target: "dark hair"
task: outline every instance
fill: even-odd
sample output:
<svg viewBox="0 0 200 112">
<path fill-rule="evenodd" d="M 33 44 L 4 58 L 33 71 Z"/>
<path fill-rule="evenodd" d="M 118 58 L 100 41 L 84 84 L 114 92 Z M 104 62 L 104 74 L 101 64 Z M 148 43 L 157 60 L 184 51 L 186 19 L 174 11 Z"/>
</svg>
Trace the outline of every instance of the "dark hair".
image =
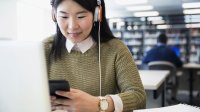
<svg viewBox="0 0 200 112">
<path fill-rule="evenodd" d="M 158 42 L 165 44 L 167 43 L 167 36 L 163 33 L 162 33 L 158 36 L 157 41 Z"/>
<path fill-rule="evenodd" d="M 62 52 L 62 51 L 65 47 L 66 38 L 64 36 L 61 32 L 59 27 L 58 26 L 56 22 L 56 36 L 55 34 L 53 45 L 50 54 L 50 59 L 51 57 L 54 58 L 56 60 L 57 58 L 61 58 Z M 101 43 L 106 42 L 114 38 L 114 37 L 110 29 L 106 19 L 105 9 L 105 5 L 104 0 L 101 0 L 102 12 L 102 20 L 100 24 L 100 36 L 101 34 L 100 41 Z M 76 2 L 84 8 L 93 13 L 94 16 L 95 9 L 97 5 L 97 0 L 73 0 Z M 98 44 L 98 36 L 99 22 L 94 22 L 93 29 L 92 27 L 91 33 L 90 33 L 95 42 Z M 53 9 L 57 10 L 58 5 L 65 0 L 51 0 L 51 4 Z"/>
</svg>

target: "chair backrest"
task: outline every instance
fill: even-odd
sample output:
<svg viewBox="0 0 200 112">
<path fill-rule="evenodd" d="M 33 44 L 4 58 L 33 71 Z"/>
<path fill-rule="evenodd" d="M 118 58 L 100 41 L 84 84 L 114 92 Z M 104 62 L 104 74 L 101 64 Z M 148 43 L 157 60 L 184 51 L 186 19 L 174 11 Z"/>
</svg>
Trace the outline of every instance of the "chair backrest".
<svg viewBox="0 0 200 112">
<path fill-rule="evenodd" d="M 176 68 L 174 64 L 170 62 L 166 61 L 155 61 L 148 63 L 148 68 L 151 70 L 168 70 L 170 71 L 170 75 L 166 78 L 166 89 L 171 91 L 170 97 L 172 97 L 170 98 L 176 97 L 178 84 L 176 73 Z"/>
<path fill-rule="evenodd" d="M 151 70 L 169 70 L 170 72 L 169 78 L 170 77 L 175 77 L 176 75 L 176 68 L 174 64 L 170 62 L 166 61 L 153 61 L 149 63 L 148 64 L 148 68 Z"/>
</svg>

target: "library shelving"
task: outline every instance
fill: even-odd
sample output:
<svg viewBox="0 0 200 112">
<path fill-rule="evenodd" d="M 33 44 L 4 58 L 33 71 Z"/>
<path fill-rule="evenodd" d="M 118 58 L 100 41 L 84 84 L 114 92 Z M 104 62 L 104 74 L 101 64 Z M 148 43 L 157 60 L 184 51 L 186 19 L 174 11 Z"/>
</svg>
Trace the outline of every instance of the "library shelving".
<svg viewBox="0 0 200 112">
<path fill-rule="evenodd" d="M 172 49 L 176 49 L 177 48 L 178 53 L 176 52 L 179 56 L 183 62 L 187 63 L 188 62 L 197 62 L 197 64 L 200 60 L 200 28 L 194 28 L 196 29 L 183 27 L 184 26 L 186 26 L 179 22 L 180 25 L 176 25 L 174 22 L 170 27 L 166 28 L 158 28 L 157 26 L 161 24 L 152 24 L 152 21 L 148 21 L 148 17 L 125 17 L 123 18 L 112 18 L 108 19 L 108 22 L 111 29 L 114 35 L 115 36 L 119 38 L 127 45 L 135 60 L 141 60 L 147 51 L 149 50 L 156 45 L 158 35 L 163 32 L 167 35 L 168 39 L 168 44 Z M 163 18 L 167 18 L 164 15 Z M 170 24 L 169 21 L 168 24 Z"/>
<path fill-rule="evenodd" d="M 190 47 L 189 50 L 190 48 L 189 55 L 189 61 L 192 62 L 199 63 L 200 59 L 200 29 L 195 28 L 191 28 L 193 29 L 190 29 L 190 41 L 189 45 L 190 43 Z"/>
</svg>

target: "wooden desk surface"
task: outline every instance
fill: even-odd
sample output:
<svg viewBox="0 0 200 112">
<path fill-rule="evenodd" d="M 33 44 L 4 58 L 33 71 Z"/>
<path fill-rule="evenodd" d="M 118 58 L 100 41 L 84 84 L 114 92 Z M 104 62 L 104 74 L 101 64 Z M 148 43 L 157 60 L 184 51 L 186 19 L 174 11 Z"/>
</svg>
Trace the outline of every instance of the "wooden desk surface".
<svg viewBox="0 0 200 112">
<path fill-rule="evenodd" d="M 169 75 L 169 71 L 167 70 L 139 70 L 139 73 L 143 84 L 145 89 L 148 90 L 157 90 L 161 84 L 165 81 L 166 77 Z"/>
</svg>

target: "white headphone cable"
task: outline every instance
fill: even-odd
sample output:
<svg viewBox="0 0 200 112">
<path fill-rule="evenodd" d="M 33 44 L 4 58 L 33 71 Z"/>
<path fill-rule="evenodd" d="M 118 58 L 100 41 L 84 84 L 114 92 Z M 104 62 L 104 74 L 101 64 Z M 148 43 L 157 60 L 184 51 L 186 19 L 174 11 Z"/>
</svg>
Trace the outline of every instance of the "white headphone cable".
<svg viewBox="0 0 200 112">
<path fill-rule="evenodd" d="M 100 88 L 100 97 L 101 95 L 101 85 L 102 87 L 101 78 L 102 74 L 101 73 L 101 56 L 100 53 L 101 53 L 100 49 L 101 51 L 100 46 L 101 48 L 100 43 L 101 43 L 100 40 L 100 29 L 101 31 L 100 26 L 100 22 L 99 20 L 99 24 L 98 35 L 98 44 L 99 50 L 98 48 L 98 53 L 99 57 L 98 55 L 99 67 L 99 75 L 100 81 L 99 79 L 100 83 L 100 86 L 99 84 Z"/>
</svg>

